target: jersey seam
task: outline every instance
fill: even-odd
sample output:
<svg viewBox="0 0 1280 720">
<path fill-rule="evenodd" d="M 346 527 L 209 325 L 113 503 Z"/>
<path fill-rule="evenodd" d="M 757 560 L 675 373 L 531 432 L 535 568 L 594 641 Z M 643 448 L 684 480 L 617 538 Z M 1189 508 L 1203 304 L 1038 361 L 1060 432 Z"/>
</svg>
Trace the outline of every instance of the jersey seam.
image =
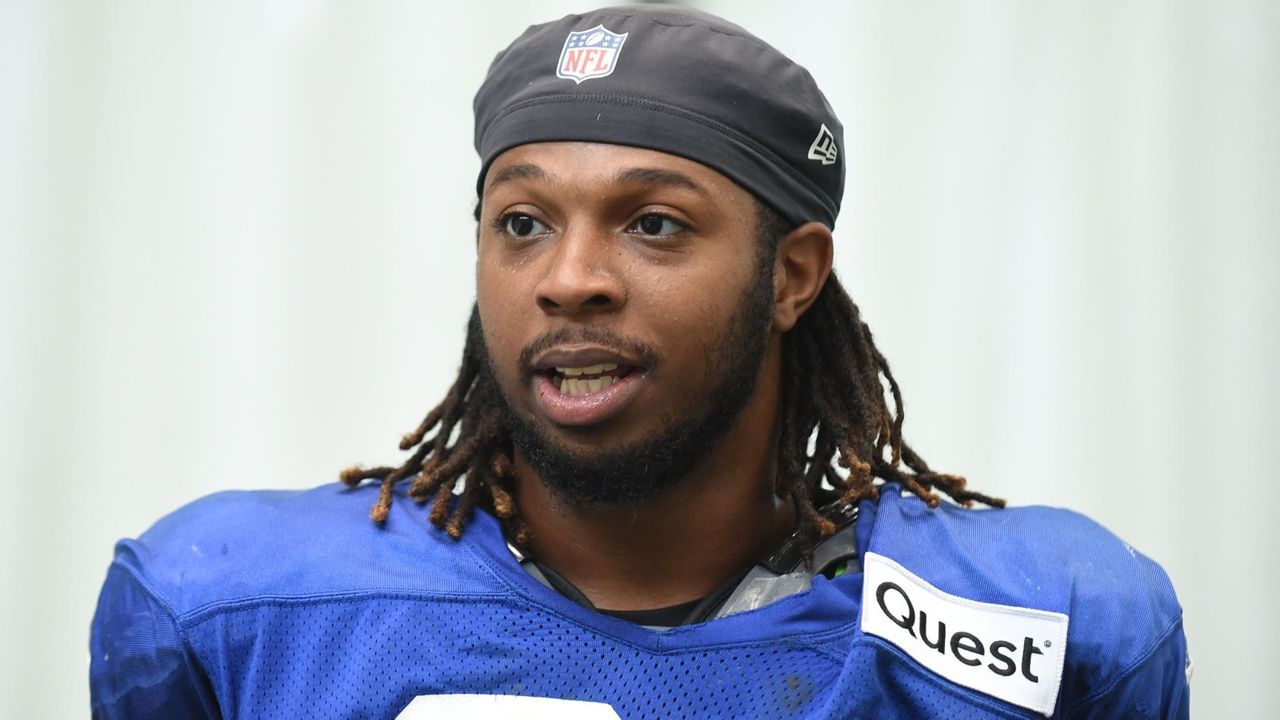
<svg viewBox="0 0 1280 720">
<path fill-rule="evenodd" d="M 838 665 L 843 665 L 848 656 L 828 647 L 823 644 L 837 638 L 828 637 L 820 639 L 812 637 L 796 638 L 796 642 L 804 645 L 814 652 L 826 656 Z M 851 628 L 842 628 L 840 634 L 847 634 L 850 638 L 851 644 L 857 630 L 856 624 Z"/>
<path fill-rule="evenodd" d="M 141 575 L 131 567 L 114 559 L 111 565 L 124 571 L 156 602 L 163 607 L 175 624 L 181 629 L 181 616 L 163 594 L 161 594 L 149 580 Z M 184 633 L 184 642 L 187 640 Z"/>
<path fill-rule="evenodd" d="M 190 660 L 196 664 L 207 680 L 211 676 L 200 654 L 188 634 L 187 629 L 182 617 L 164 595 L 145 577 L 132 567 L 113 559 L 111 566 L 123 570 L 149 598 L 159 605 L 169 617 Z M 217 689 L 210 683 L 206 686 L 212 695 L 220 716 L 222 711 L 222 700 L 218 695 Z M 199 687 L 201 678 L 191 678 Z"/>
<path fill-rule="evenodd" d="M 419 591 L 387 588 L 377 589 L 291 595 L 276 595 L 215 601 L 204 604 L 177 617 L 178 621 L 196 625 L 204 622 L 213 616 L 227 612 L 234 612 L 259 607 L 335 603 L 340 603 L 352 600 L 371 600 L 376 599 L 397 600 L 461 602 L 479 600 L 503 601 L 510 602 L 510 598 L 502 594 L 484 593 L 430 593 Z"/>
<path fill-rule="evenodd" d="M 1113 681 L 1097 692 L 1084 698 L 1066 713 L 1066 717 L 1074 717 L 1082 710 L 1102 700 L 1116 689 L 1134 672 L 1140 668 L 1168 643 L 1175 637 L 1175 633 L 1182 626 L 1182 616 L 1180 612 L 1170 626 L 1163 631 L 1155 642 L 1135 660 L 1118 673 Z"/>
</svg>

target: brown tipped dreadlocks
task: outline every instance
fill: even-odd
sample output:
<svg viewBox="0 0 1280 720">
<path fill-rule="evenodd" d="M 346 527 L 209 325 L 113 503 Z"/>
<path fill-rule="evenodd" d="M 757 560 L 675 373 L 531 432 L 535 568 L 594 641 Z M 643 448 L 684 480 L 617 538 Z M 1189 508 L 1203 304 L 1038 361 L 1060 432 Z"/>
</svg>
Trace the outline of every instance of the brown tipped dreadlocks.
<svg viewBox="0 0 1280 720">
<path fill-rule="evenodd" d="M 837 529 L 817 508 L 837 500 L 844 505 L 879 496 L 875 478 L 897 482 L 935 508 L 941 502 L 935 488 L 967 508 L 975 500 L 991 506 L 1003 506 L 1005 501 L 967 489 L 964 477 L 936 472 L 902 439 L 903 403 L 900 389 L 858 309 L 832 273 L 812 306 L 783 338 L 784 378 L 776 489 L 779 498 L 793 498 L 798 511 L 798 534 L 808 562 L 814 544 Z M 375 523 L 386 521 L 396 483 L 412 477 L 409 495 L 421 504 L 431 500 L 430 521 L 457 540 L 477 504 L 492 510 L 517 545 L 528 546 L 530 535 L 511 492 L 512 446 L 493 395 L 499 391 L 485 375 L 480 322 L 473 306 L 459 375 L 443 401 L 428 413 L 416 429 L 401 440 L 400 450 L 417 449 L 400 467 L 350 468 L 341 473 L 341 480 L 351 488 L 368 479 L 380 479 L 381 493 L 370 513 Z M 766 204 L 756 203 L 763 256 L 770 264 L 779 239 L 790 230 L 783 219 Z M 895 409 L 888 408 L 881 376 L 887 381 Z M 458 502 L 450 509 L 455 488 L 466 477 Z M 807 453 L 811 438 L 815 451 Z M 848 470 L 841 475 L 835 464 Z"/>
</svg>

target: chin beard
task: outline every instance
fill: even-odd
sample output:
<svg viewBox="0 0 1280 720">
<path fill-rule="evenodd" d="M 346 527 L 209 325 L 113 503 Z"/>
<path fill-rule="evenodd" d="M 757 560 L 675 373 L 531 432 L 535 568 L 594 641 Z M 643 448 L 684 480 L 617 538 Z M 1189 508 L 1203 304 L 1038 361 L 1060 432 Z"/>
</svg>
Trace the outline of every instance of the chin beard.
<svg viewBox="0 0 1280 720">
<path fill-rule="evenodd" d="M 705 346 L 706 353 L 711 356 L 710 375 L 718 379 L 699 404 L 689 407 L 682 417 L 663 416 L 662 429 L 649 438 L 622 445 L 602 446 L 590 452 L 575 451 L 547 436 L 541 427 L 515 411 L 494 376 L 487 347 L 483 349 L 485 379 L 496 388 L 504 425 L 515 448 L 553 494 L 572 506 L 632 504 L 652 498 L 687 476 L 708 451 L 732 427 L 753 394 L 764 363 L 773 309 L 771 273 L 761 272 L 754 286 L 745 293 L 739 314 L 733 318 L 724 334 Z"/>
</svg>

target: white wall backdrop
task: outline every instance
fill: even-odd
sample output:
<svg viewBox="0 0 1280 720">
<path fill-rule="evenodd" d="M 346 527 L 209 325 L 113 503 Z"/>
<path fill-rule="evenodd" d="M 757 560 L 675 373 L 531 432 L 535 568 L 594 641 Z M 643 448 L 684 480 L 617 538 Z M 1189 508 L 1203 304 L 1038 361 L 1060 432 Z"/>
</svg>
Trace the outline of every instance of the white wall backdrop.
<svg viewBox="0 0 1280 720">
<path fill-rule="evenodd" d="M 343 465 L 396 458 L 395 443 L 450 383 L 473 290 L 471 97 L 491 56 L 528 24 L 583 7 L 577 2 L 474 2 L 443 11 L 419 2 L 310 2 L 306 0 L 47 2 L 0 0 L 0 457 L 7 472 L 0 491 L 0 717 L 85 717 L 88 621 L 116 538 L 138 534 L 165 512 L 211 490 L 307 486 L 331 481 Z M 1280 433 L 1280 289 L 1280 5 L 1262 0 L 1031 2 L 720 2 L 703 4 L 749 27 L 810 68 L 844 120 L 850 172 L 837 238 L 837 267 L 867 316 L 907 393 L 909 438 L 932 462 L 1014 502 L 1065 505 L 1087 512 L 1166 566 L 1180 592 L 1196 665 L 1193 694 L 1197 715 L 1264 718 L 1280 699 L 1266 647 L 1280 637 L 1272 466 Z"/>
</svg>

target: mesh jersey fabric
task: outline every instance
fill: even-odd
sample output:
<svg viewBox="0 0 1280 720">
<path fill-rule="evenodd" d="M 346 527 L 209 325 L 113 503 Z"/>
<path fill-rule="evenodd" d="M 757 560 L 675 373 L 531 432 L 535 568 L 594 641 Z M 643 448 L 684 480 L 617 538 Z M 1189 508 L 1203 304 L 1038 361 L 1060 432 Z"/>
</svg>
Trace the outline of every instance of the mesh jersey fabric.
<svg viewBox="0 0 1280 720">
<path fill-rule="evenodd" d="M 394 718 L 418 695 L 469 693 L 573 699 L 606 703 L 622 718 L 1014 718 L 1042 716 L 932 674 L 893 644 L 859 630 L 863 572 L 815 579 L 810 589 L 753 611 L 661 632 L 589 611 L 538 583 L 518 566 L 495 519 L 480 511 L 460 541 L 430 527 L 417 505 L 400 498 L 383 528 L 370 523 L 366 512 L 377 490 L 330 485 L 303 492 L 228 492 L 204 498 L 161 520 L 138 539 L 119 542 L 92 622 L 90 675 L 94 718 Z M 1062 682 L 1053 717 L 1187 717 L 1188 700 L 1181 612 L 1168 580 L 1158 566 L 1085 517 L 1053 508 L 966 510 L 945 505 L 933 510 L 887 484 L 879 501 L 862 503 L 857 529 L 859 548 L 892 558 L 946 592 L 976 600 L 1065 612 L 1071 617 Z"/>
</svg>

